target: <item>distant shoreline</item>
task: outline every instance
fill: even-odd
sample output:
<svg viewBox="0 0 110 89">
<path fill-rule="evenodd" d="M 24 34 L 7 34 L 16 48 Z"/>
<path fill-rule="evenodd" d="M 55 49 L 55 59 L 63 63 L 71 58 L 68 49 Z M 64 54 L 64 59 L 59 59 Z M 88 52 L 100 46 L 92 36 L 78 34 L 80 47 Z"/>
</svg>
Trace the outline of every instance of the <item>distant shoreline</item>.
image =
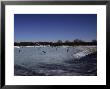
<svg viewBox="0 0 110 89">
<path fill-rule="evenodd" d="M 97 45 L 97 41 L 86 42 L 78 40 L 73 42 L 68 41 L 64 42 L 63 43 L 60 39 L 58 42 L 14 42 L 14 46 L 88 46 Z"/>
</svg>

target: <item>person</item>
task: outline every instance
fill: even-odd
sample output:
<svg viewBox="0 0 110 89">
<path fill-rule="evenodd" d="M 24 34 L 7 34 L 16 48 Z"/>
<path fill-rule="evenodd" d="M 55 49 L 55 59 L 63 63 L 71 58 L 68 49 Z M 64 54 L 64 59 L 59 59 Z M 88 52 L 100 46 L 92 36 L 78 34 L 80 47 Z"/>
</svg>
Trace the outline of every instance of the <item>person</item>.
<svg viewBox="0 0 110 89">
<path fill-rule="evenodd" d="M 43 51 L 41 52 L 45 53 L 47 52 Z"/>
<path fill-rule="evenodd" d="M 19 54 L 21 52 L 20 48 L 19 50 Z"/>
<path fill-rule="evenodd" d="M 67 50 L 68 53 L 69 49 L 69 47 Z"/>
</svg>

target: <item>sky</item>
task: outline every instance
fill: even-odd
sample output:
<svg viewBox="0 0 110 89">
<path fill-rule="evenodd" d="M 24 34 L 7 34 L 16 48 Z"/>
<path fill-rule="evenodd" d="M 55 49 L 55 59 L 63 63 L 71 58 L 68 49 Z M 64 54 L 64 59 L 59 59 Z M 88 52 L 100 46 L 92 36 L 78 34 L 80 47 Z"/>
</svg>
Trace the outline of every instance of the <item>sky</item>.
<svg viewBox="0 0 110 89">
<path fill-rule="evenodd" d="M 67 40 L 72 41 L 75 39 L 78 39 L 86 41 L 96 40 L 97 38 L 97 14 L 14 14 L 14 41 L 17 42 L 26 41 L 30 42 L 35 41 L 56 41 L 60 40 L 65 41 Z"/>
</svg>

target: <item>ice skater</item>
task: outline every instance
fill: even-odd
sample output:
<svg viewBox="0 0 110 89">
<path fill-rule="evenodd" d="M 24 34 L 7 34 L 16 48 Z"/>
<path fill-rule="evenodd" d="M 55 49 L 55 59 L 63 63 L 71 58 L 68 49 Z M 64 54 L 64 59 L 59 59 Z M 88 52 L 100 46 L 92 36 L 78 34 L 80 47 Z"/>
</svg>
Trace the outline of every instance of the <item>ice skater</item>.
<svg viewBox="0 0 110 89">
<path fill-rule="evenodd" d="M 67 48 L 67 53 L 69 50 L 69 48 Z"/>
<path fill-rule="evenodd" d="M 19 54 L 21 52 L 20 48 L 19 50 Z"/>
<path fill-rule="evenodd" d="M 47 52 L 43 51 L 41 51 L 45 54 Z"/>
</svg>

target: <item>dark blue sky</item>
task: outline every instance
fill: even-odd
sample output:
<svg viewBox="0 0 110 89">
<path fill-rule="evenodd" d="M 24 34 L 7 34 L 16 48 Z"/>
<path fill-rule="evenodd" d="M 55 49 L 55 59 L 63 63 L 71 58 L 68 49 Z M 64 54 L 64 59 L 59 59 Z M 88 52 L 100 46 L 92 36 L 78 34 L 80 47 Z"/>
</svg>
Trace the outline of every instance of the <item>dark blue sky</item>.
<svg viewBox="0 0 110 89">
<path fill-rule="evenodd" d="M 89 41 L 95 39 L 97 39 L 97 15 L 95 14 L 15 14 L 14 17 L 14 40 L 17 41 L 51 41 L 64 40 L 62 41 L 68 40 L 72 41 L 77 38 L 85 41 Z"/>
</svg>

